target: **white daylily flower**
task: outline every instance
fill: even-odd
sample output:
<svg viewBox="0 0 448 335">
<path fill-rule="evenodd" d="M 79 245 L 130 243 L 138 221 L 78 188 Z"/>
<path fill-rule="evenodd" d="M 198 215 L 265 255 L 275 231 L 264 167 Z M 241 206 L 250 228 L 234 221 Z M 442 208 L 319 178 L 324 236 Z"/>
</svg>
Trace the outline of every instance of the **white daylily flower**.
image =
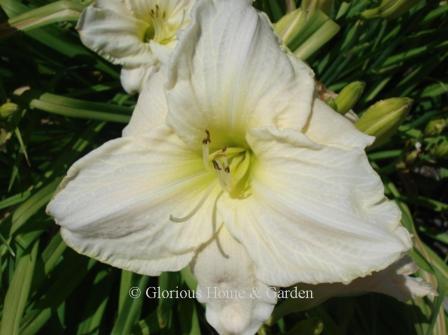
<svg viewBox="0 0 448 335">
<path fill-rule="evenodd" d="M 82 14 L 77 27 L 82 41 L 85 45 L 111 62 L 123 66 L 121 73 L 121 81 L 124 89 L 130 93 L 140 92 L 144 83 L 150 75 L 158 69 L 160 63 L 166 62 L 177 41 L 177 32 L 189 23 L 189 12 L 194 0 L 96 0 L 93 4 L 87 7 Z"/>
<path fill-rule="evenodd" d="M 437 295 L 437 293 L 430 283 L 426 282 L 423 278 L 411 276 L 419 270 L 416 264 L 409 257 L 404 257 L 387 268 L 368 277 L 355 280 L 349 286 L 361 293 L 370 292 L 375 292 L 385 294 L 391 296 L 400 301 L 407 301 L 413 298 L 429 296 L 429 297 L 433 297 Z"/>
<path fill-rule="evenodd" d="M 164 271 L 177 271 L 190 264 L 202 291 L 215 287 L 222 291 L 241 291 L 246 298 L 215 299 L 206 295 L 199 299 L 207 305 L 207 320 L 222 334 L 253 334 L 271 312 L 276 300 L 269 286 L 288 286 L 298 283 L 347 282 L 383 269 L 398 259 L 411 245 L 409 234 L 400 224 L 400 212 L 395 204 L 384 197 L 384 189 L 380 179 L 369 164 L 363 148 L 373 139 L 356 130 L 352 123 L 315 98 L 313 73 L 306 65 L 281 49 L 266 16 L 257 12 L 247 0 L 199 0 L 192 14 L 193 23 L 183 32 L 169 68 L 169 78 L 165 86 L 164 73 L 160 72 L 150 78 L 142 93 L 131 121 L 122 138 L 108 142 L 73 165 L 59 191 L 47 208 L 60 226 L 62 235 L 67 244 L 79 252 L 117 267 L 148 275 L 157 275 Z"/>
<path fill-rule="evenodd" d="M 349 284 L 345 285 L 340 283 L 330 284 L 309 285 L 303 284 L 297 285 L 300 290 L 312 290 L 314 294 L 314 299 L 310 303 L 302 307 L 310 308 L 320 304 L 331 298 L 338 297 L 356 296 L 372 292 L 384 294 L 392 297 L 400 301 L 405 302 L 411 299 L 420 298 L 427 296 L 432 298 L 437 296 L 437 292 L 432 285 L 421 278 L 411 276 L 419 270 L 416 264 L 410 258 L 406 256 L 391 265 L 385 269 L 365 277 L 356 279 Z M 300 309 L 302 306 L 296 306 Z"/>
</svg>

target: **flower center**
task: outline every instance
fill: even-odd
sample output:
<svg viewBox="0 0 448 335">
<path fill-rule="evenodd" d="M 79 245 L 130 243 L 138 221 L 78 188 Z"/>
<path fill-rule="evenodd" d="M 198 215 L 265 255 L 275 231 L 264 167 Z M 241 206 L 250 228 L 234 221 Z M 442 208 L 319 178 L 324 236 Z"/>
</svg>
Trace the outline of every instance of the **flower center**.
<svg viewBox="0 0 448 335">
<path fill-rule="evenodd" d="M 157 3 L 154 8 L 150 10 L 148 17 L 148 25 L 143 38 L 144 42 L 148 43 L 152 40 L 160 44 L 166 45 L 175 40 L 176 36 L 177 26 L 175 27 L 167 22 L 167 15 L 166 11 L 162 10 Z"/>
<path fill-rule="evenodd" d="M 228 192 L 232 198 L 247 198 L 250 194 L 250 169 L 253 155 L 250 149 L 238 147 L 223 147 L 210 153 L 211 136 L 209 131 L 205 130 L 205 137 L 202 142 L 202 150 L 203 162 L 206 169 L 213 169 L 217 176 L 224 191 Z"/>
<path fill-rule="evenodd" d="M 215 207 L 223 192 L 227 192 L 233 198 L 242 199 L 247 198 L 250 194 L 251 163 L 253 162 L 253 152 L 248 148 L 233 146 L 225 146 L 216 150 L 215 147 L 211 154 L 210 151 L 212 141 L 210 131 L 205 129 L 205 136 L 202 142 L 202 156 L 204 165 L 207 170 L 213 170 L 218 178 L 222 189 L 216 196 L 214 203 Z M 209 189 L 205 191 L 203 196 L 196 205 L 186 215 L 181 217 L 170 215 L 170 221 L 179 223 L 189 221 L 199 211 L 215 189 L 216 185 L 212 184 Z"/>
</svg>

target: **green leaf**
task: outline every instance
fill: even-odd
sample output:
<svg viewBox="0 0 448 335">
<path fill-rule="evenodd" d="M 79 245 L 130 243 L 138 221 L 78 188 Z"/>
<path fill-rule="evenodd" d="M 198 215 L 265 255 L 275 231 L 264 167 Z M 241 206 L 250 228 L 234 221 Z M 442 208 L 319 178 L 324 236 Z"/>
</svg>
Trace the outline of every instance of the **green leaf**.
<svg viewBox="0 0 448 335">
<path fill-rule="evenodd" d="M 160 328 L 170 328 L 173 320 L 173 307 L 175 302 L 174 299 L 166 298 L 161 297 L 158 302 L 157 312 Z M 180 284 L 180 277 L 178 273 L 164 272 L 159 277 L 159 286 L 161 291 L 169 291 L 174 290 L 178 288 Z"/>
<path fill-rule="evenodd" d="M 90 288 L 88 295 L 89 298 L 86 301 L 86 305 L 84 306 L 82 320 L 79 324 L 77 332 L 78 335 L 91 334 L 95 334 L 99 333 L 102 320 L 104 316 L 109 298 L 109 293 L 112 286 L 111 276 L 109 270 L 102 270 L 96 274 L 95 278 Z"/>
<path fill-rule="evenodd" d="M 36 108 L 49 113 L 75 118 L 97 120 L 103 121 L 123 123 L 125 124 L 129 122 L 131 116 L 121 114 L 124 110 L 129 111 L 129 109 L 124 109 L 123 107 L 89 102 L 56 96 L 51 94 L 43 94 L 37 99 L 33 99 L 30 104 L 30 108 Z"/>
<path fill-rule="evenodd" d="M 33 194 L 30 198 L 17 208 L 12 217 L 12 225 L 10 235 L 12 235 L 32 216 L 49 202 L 53 195 L 53 194 L 61 180 L 60 178 L 56 178 Z"/>
<path fill-rule="evenodd" d="M 20 328 L 20 335 L 32 335 L 38 333 L 40 330 L 50 318 L 54 309 L 62 304 L 64 301 L 82 281 L 97 261 L 75 254 L 74 252 L 70 252 L 55 272 L 52 278 L 51 285 L 33 306 L 32 310 L 26 315 Z"/>
<path fill-rule="evenodd" d="M 145 296 L 146 286 L 148 282 L 149 278 L 146 276 L 141 276 L 133 273 L 132 283 L 134 289 L 138 289 L 140 293 L 140 297 L 131 297 L 128 290 L 128 297 L 120 310 L 113 328 L 111 334 L 116 335 L 126 334 L 130 334 L 132 329 L 139 319 L 143 301 L 146 297 Z"/>
<path fill-rule="evenodd" d="M 17 262 L 17 266 L 16 268 L 5 297 L 4 306 L 0 331 L 1 334 L 16 335 L 20 335 L 19 328 L 23 313 L 25 309 L 29 294 L 38 252 L 39 242 L 36 242 L 28 253 L 24 254 Z"/>
<path fill-rule="evenodd" d="M 26 31 L 34 29 L 54 23 L 64 21 L 77 21 L 84 7 L 82 4 L 66 0 L 62 0 L 34 9 L 30 10 L 22 14 L 20 14 L 9 19 L 8 22 L 0 25 L 0 37 L 13 33 L 17 30 Z"/>
<path fill-rule="evenodd" d="M 178 304 L 178 310 L 177 314 L 180 322 L 181 328 L 181 335 L 201 335 L 201 332 L 199 322 L 197 309 L 194 300 L 186 299 L 181 299 Z"/>
</svg>

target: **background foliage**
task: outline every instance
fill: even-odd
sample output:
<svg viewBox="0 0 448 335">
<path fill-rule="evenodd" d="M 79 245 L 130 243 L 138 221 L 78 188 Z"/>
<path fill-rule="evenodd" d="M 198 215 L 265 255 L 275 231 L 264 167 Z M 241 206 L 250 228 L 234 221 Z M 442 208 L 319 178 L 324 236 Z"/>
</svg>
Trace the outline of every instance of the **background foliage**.
<svg viewBox="0 0 448 335">
<path fill-rule="evenodd" d="M 73 27 L 85 1 L 0 0 L 0 107 L 0 292 L 1 334 L 214 334 L 205 321 L 203 307 L 194 300 L 167 300 L 131 299 L 128 294 L 129 287 L 159 286 L 163 288 L 194 287 L 194 280 L 188 272 L 163 274 L 160 278 L 149 278 L 118 270 L 79 255 L 65 246 L 54 223 L 44 212 L 45 206 L 68 167 L 81 156 L 108 140 L 119 136 L 132 111 L 136 99 L 124 93 L 119 84 L 119 70 L 83 47 Z M 408 6 L 395 17 L 364 19 L 361 15 L 365 9 L 377 7 L 380 1 L 354 0 L 350 2 L 336 1 L 328 14 L 340 27 L 339 33 L 307 59 L 324 85 L 337 92 L 352 81 L 359 80 L 366 82 L 366 90 L 355 109 L 359 114 L 375 101 L 393 96 L 407 96 L 414 99 L 414 106 L 394 136 L 385 144 L 369 152 L 370 159 L 384 180 L 389 196 L 398 202 L 403 212 L 403 223 L 417 238 L 411 255 L 423 270 L 420 275 L 437 286 L 439 295 L 433 300 L 419 299 L 403 304 L 383 295 L 371 294 L 360 297 L 336 298 L 314 308 L 275 317 L 261 330 L 261 334 L 325 334 L 332 335 L 355 334 L 447 334 L 443 300 L 448 288 L 447 248 L 448 170 L 447 104 L 448 80 L 446 61 L 448 54 L 448 5 L 446 1 L 408 1 Z M 274 22 L 281 18 L 292 1 L 258 0 L 255 5 L 266 12 Z"/>
</svg>

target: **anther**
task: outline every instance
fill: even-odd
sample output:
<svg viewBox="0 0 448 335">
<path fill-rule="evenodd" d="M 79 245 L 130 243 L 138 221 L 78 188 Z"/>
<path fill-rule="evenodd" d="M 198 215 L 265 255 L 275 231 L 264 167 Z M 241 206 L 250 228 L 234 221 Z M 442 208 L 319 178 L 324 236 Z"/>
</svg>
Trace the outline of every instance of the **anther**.
<svg viewBox="0 0 448 335">
<path fill-rule="evenodd" d="M 213 160 L 212 163 L 215 170 L 220 171 L 222 170 L 219 164 L 216 160 Z"/>
<path fill-rule="evenodd" d="M 206 169 L 209 169 L 209 145 L 211 142 L 211 136 L 209 131 L 207 130 L 205 130 L 206 136 L 202 141 L 203 146 L 202 151 L 202 153 L 203 163 Z"/>
<path fill-rule="evenodd" d="M 205 130 L 206 136 L 202 142 L 203 144 L 207 144 L 211 143 L 211 139 L 210 132 L 207 130 Z"/>
</svg>

